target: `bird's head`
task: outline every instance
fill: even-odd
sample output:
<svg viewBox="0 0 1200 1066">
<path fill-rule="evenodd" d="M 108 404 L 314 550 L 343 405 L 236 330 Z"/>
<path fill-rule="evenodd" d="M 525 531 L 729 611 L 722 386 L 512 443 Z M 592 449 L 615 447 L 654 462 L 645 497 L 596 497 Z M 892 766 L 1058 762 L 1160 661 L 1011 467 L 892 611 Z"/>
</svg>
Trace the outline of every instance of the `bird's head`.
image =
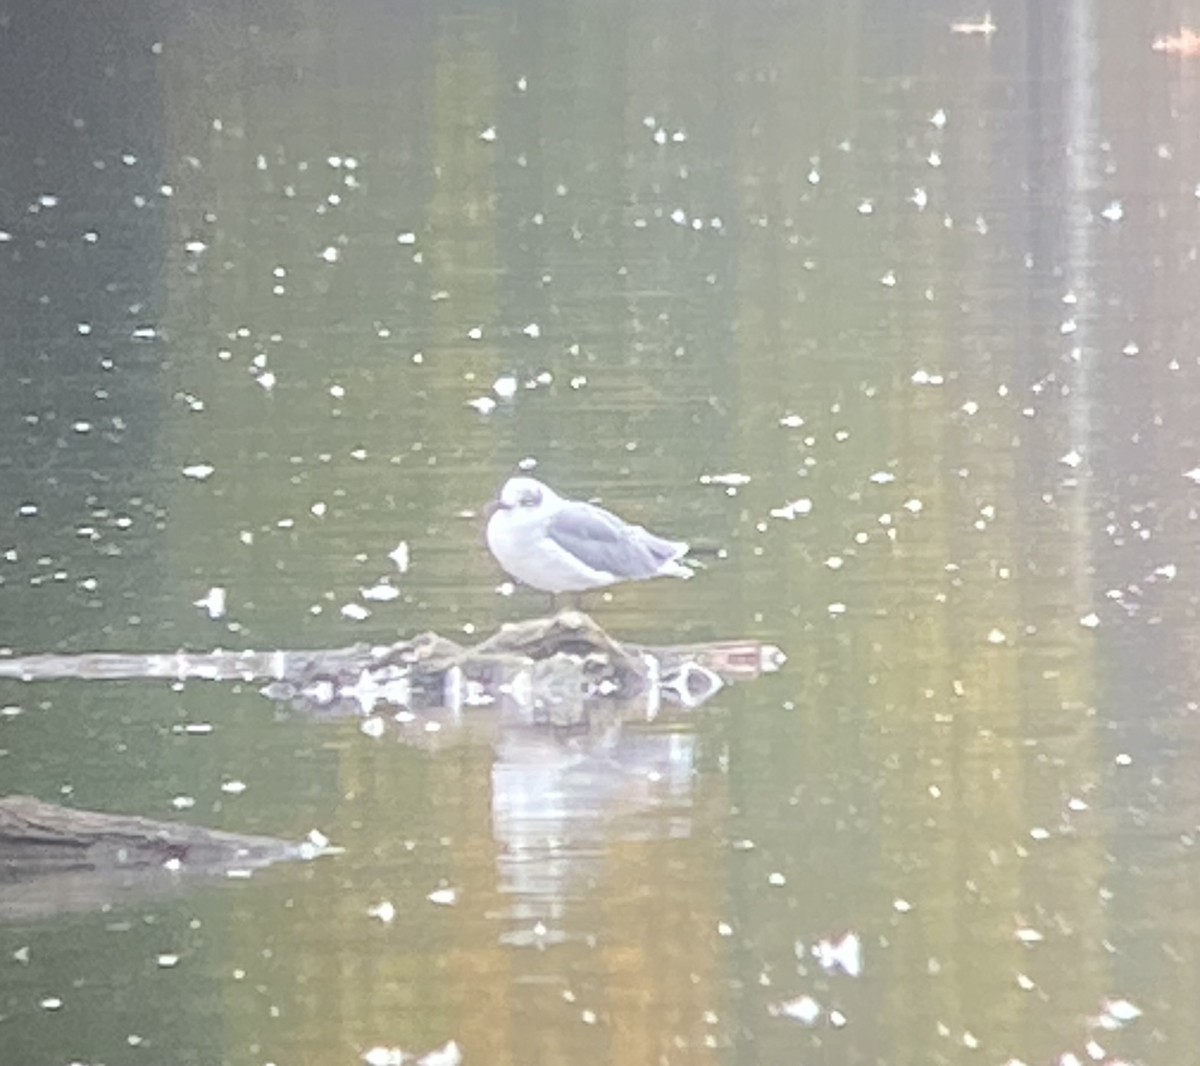
<svg viewBox="0 0 1200 1066">
<path fill-rule="evenodd" d="M 488 516 L 500 510 L 516 512 L 523 511 L 532 512 L 557 499 L 556 494 L 549 487 L 531 477 L 519 476 L 508 479 L 502 488 L 498 497 L 488 505 L 487 512 Z"/>
</svg>

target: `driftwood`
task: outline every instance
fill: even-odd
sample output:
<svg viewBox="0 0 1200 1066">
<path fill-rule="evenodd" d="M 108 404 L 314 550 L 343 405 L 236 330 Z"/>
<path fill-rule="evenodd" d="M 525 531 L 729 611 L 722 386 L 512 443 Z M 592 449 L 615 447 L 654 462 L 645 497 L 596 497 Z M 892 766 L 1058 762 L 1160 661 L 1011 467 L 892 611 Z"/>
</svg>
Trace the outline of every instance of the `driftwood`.
<svg viewBox="0 0 1200 1066">
<path fill-rule="evenodd" d="M 275 838 L 218 831 L 196 826 L 62 807 L 27 796 L 0 797 L 0 918 L 25 918 L 62 911 L 91 909 L 131 897 L 139 898 L 178 889 L 187 878 L 199 875 L 247 875 L 253 870 L 280 861 L 308 859 L 336 851 L 321 838 L 298 844 Z"/>
<path fill-rule="evenodd" d="M 778 648 L 751 640 L 663 646 L 618 642 L 582 612 L 564 611 L 553 617 L 508 625 L 474 646 L 466 647 L 431 632 L 393 645 L 305 651 L 180 653 L 147 655 L 95 654 L 74 656 L 40 655 L 0 660 L 0 676 L 29 681 L 66 678 L 107 679 L 149 678 L 265 681 L 268 696 L 317 708 L 344 706 L 367 712 L 380 702 L 423 710 L 490 704 L 502 699 L 537 714 L 547 708 L 572 707 L 584 699 L 643 705 L 646 716 L 654 717 L 663 701 L 690 708 L 705 702 L 728 682 L 748 680 L 779 668 L 785 658 Z"/>
</svg>

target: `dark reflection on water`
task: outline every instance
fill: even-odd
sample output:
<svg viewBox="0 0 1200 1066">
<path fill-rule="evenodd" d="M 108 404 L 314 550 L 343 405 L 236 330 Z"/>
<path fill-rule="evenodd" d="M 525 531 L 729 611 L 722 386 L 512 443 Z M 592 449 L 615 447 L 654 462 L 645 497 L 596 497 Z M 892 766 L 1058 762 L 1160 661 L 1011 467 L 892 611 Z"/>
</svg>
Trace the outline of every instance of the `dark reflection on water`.
<svg viewBox="0 0 1200 1066">
<path fill-rule="evenodd" d="M 678 641 L 761 636 L 791 656 L 781 676 L 724 693 L 688 719 L 573 743 L 537 731 L 419 749 L 339 721 L 279 712 L 248 687 L 63 683 L 0 687 L 0 787 L 62 801 L 294 838 L 317 826 L 347 850 L 334 861 L 122 909 L 0 929 L 0 1044 L 15 1061 L 194 1062 L 353 1061 L 375 1047 L 423 1052 L 456 1039 L 468 1062 L 1071 1062 L 1182 1062 L 1197 1044 L 1196 574 L 1192 563 L 1200 488 L 1196 273 L 1200 240 L 1195 61 L 1153 52 L 1156 10 L 1108 1 L 1011 5 L 990 37 L 951 34 L 951 19 L 983 16 L 948 4 L 565 5 L 282 5 L 266 0 L 233 11 L 148 3 L 95 11 L 31 4 L 0 13 L 0 344 L 0 644 L 16 652 L 334 646 L 434 628 L 461 638 L 545 609 L 530 592 L 506 597 L 483 547 L 478 509 L 523 459 L 563 492 L 597 497 L 650 527 L 728 549 L 694 581 L 619 588 L 594 613 L 617 636 Z M 857 976 L 821 953 L 848 934 L 862 949 Z M 225 588 L 224 617 L 193 605 Z"/>
</svg>

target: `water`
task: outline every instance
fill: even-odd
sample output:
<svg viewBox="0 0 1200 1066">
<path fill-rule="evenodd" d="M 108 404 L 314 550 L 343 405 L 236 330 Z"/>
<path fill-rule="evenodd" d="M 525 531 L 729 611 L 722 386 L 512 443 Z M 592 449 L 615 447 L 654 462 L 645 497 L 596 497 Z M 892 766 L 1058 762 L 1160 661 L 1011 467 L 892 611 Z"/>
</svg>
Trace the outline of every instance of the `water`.
<svg viewBox="0 0 1200 1066">
<path fill-rule="evenodd" d="M 667 643 L 757 636 L 789 653 L 783 673 L 731 689 L 693 715 L 593 739 L 488 730 L 423 748 L 268 704 L 251 685 L 0 682 L 0 787 L 64 803 L 295 838 L 317 826 L 346 851 L 316 863 L 0 926 L 0 1062 L 352 1063 L 379 1047 L 422 1054 L 456 1040 L 467 1063 L 733 1063 L 1184 1062 L 1197 1044 L 1196 673 L 1200 372 L 1195 351 L 1200 154 L 1190 133 L 1198 82 L 1192 60 L 1152 53 L 1152 11 L 1110 2 L 996 9 L 993 37 L 951 34 L 952 4 L 531 5 L 287 5 L 267 1 L 232 11 L 147 3 L 109 12 L 14 5 L 3 14 L 0 246 L 0 642 L 14 653 L 336 646 L 436 630 L 463 641 L 546 607 L 532 592 L 501 596 L 476 512 L 523 459 L 559 490 L 592 497 L 657 530 L 728 549 L 695 580 L 618 589 L 593 612 L 616 635 Z M 823 967 L 812 946 L 852 934 L 862 967 Z M 215 586 L 228 590 L 224 618 L 192 605 Z M 402 593 L 389 603 L 361 597 L 384 577 Z M 408 544 L 406 573 L 388 556 Z"/>
</svg>

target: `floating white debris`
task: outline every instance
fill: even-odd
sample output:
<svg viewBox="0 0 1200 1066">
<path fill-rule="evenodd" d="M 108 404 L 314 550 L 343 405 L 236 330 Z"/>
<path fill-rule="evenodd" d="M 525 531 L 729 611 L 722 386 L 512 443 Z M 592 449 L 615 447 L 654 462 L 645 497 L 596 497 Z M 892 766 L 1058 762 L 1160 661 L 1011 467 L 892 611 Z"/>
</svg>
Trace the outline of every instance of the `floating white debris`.
<svg viewBox="0 0 1200 1066">
<path fill-rule="evenodd" d="M 221 792 L 232 795 L 239 795 L 246 791 L 248 785 L 243 781 L 235 779 L 221 783 Z"/>
<path fill-rule="evenodd" d="M 1045 936 L 1039 931 L 1030 927 L 1019 927 L 1014 934 L 1016 939 L 1023 943 L 1029 944 L 1042 942 Z"/>
<path fill-rule="evenodd" d="M 924 369 L 919 369 L 911 376 L 910 381 L 914 384 L 926 386 L 940 386 L 944 384 L 944 375 L 937 373 L 932 373 Z"/>
<path fill-rule="evenodd" d="M 860 937 L 851 931 L 837 940 L 823 939 L 812 947 L 812 955 L 826 971 L 840 970 L 850 976 L 857 977 L 862 974 L 862 946 Z"/>
<path fill-rule="evenodd" d="M 223 587 L 215 586 L 210 588 L 204 597 L 193 602 L 194 606 L 204 609 L 210 618 L 217 619 L 224 616 L 226 609 L 226 591 Z"/>
<path fill-rule="evenodd" d="M 541 334 L 540 326 L 536 322 L 531 322 L 524 327 L 522 331 L 526 336 L 535 339 L 539 338 Z"/>
<path fill-rule="evenodd" d="M 410 557 L 409 547 L 406 541 L 401 541 L 391 553 L 387 556 L 392 559 L 400 573 L 406 573 L 409 567 Z"/>
<path fill-rule="evenodd" d="M 944 109 L 940 108 L 929 119 L 930 124 L 939 130 L 944 128 L 947 122 L 947 116 Z"/>
<path fill-rule="evenodd" d="M 376 716 L 371 716 L 364 719 L 360 724 L 360 732 L 374 739 L 378 739 L 383 736 L 386 728 L 386 724 L 383 718 Z"/>
<path fill-rule="evenodd" d="M 436 890 L 427 895 L 427 899 L 432 903 L 443 906 L 452 906 L 457 902 L 458 894 L 456 889 L 448 887 Z"/>
<path fill-rule="evenodd" d="M 911 498 L 903 503 L 903 507 L 911 513 L 916 514 L 920 513 L 923 509 L 924 505 L 922 501 L 916 498 Z"/>
<path fill-rule="evenodd" d="M 189 809 L 195 806 L 196 801 L 194 797 L 183 795 L 178 795 L 172 798 L 172 806 L 179 810 Z"/>
<path fill-rule="evenodd" d="M 184 250 L 188 253 L 194 255 L 198 255 L 207 250 L 208 246 L 206 243 L 200 240 L 189 240 L 184 245 Z"/>
<path fill-rule="evenodd" d="M 824 565 L 828 568 L 835 571 L 841 569 L 844 564 L 844 559 L 837 555 L 828 557 L 824 562 Z"/>
<path fill-rule="evenodd" d="M 412 245 L 416 243 L 416 233 L 409 231 L 400 233 L 397 237 L 397 242 L 402 245 Z"/>
<path fill-rule="evenodd" d="M 1120 201 L 1113 201 L 1100 212 L 1101 216 L 1107 220 L 1113 222 L 1119 221 L 1123 218 L 1124 210 Z"/>
<path fill-rule="evenodd" d="M 488 396 L 483 396 L 467 401 L 465 405 L 472 408 L 482 415 L 487 415 L 493 412 L 497 408 L 497 404 L 496 400 Z"/>
<path fill-rule="evenodd" d="M 834 602 L 827 605 L 827 610 L 830 615 L 839 616 L 845 614 L 847 609 L 846 604 L 839 602 Z"/>
<path fill-rule="evenodd" d="M 752 480 L 750 475 L 730 472 L 732 473 L 706 474 L 700 476 L 699 480 L 700 484 L 708 485 L 712 484 L 733 487 L 737 487 L 747 484 Z"/>
<path fill-rule="evenodd" d="M 316 848 L 325 849 L 330 846 L 330 839 L 320 831 L 313 827 L 307 835 L 307 842 Z"/>
<path fill-rule="evenodd" d="M 441 1048 L 430 1051 L 418 1060 L 418 1066 L 460 1066 L 463 1061 L 463 1054 L 457 1043 L 453 1039 Z"/>
<path fill-rule="evenodd" d="M 1155 576 L 1166 578 L 1168 580 L 1173 580 L 1177 574 L 1177 568 L 1175 564 L 1165 564 L 1156 568 L 1153 572 Z"/>
<path fill-rule="evenodd" d="M 163 953 L 158 955 L 156 959 L 157 965 L 161 968 L 173 968 L 178 965 L 180 957 L 176 954 Z"/>
<path fill-rule="evenodd" d="M 518 390 L 519 384 L 517 378 L 513 375 L 503 375 L 495 380 L 492 387 L 494 393 L 502 399 L 507 400 L 512 398 Z"/>
<path fill-rule="evenodd" d="M 805 424 L 805 420 L 798 415 L 792 414 L 788 414 L 779 419 L 779 425 L 788 428 L 799 428 Z"/>
<path fill-rule="evenodd" d="M 370 601 L 387 602 L 396 599 L 400 594 L 400 590 L 385 581 L 381 581 L 375 585 L 360 589 L 360 593 L 363 598 Z"/>
<path fill-rule="evenodd" d="M 396 913 L 396 909 L 390 901 L 384 900 L 377 904 L 372 905 L 367 908 L 367 914 L 371 917 L 376 918 L 386 924 L 390 923 L 394 920 Z"/>
<path fill-rule="evenodd" d="M 894 270 L 889 270 L 879 278 L 880 283 L 886 287 L 894 287 L 897 283 L 897 279 Z"/>
<path fill-rule="evenodd" d="M 1079 451 L 1073 449 L 1060 458 L 1059 462 L 1073 469 L 1077 468 L 1083 461 L 1082 456 Z"/>
<path fill-rule="evenodd" d="M 496 140 L 497 134 L 495 126 L 490 126 L 482 131 L 479 135 L 479 139 L 486 142 L 492 142 Z"/>
<path fill-rule="evenodd" d="M 989 632 L 987 638 L 988 642 L 994 645 L 1000 645 L 1007 642 L 1007 636 L 1002 630 L 995 628 Z"/>
<path fill-rule="evenodd" d="M 1079 618 L 1080 625 L 1089 628 L 1097 628 L 1100 624 L 1100 618 L 1094 611 Z"/>
<path fill-rule="evenodd" d="M 870 475 L 869 480 L 875 484 L 883 484 L 890 483 L 895 481 L 895 475 L 886 471 L 878 471 Z"/>
<path fill-rule="evenodd" d="M 769 512 L 772 517 L 788 520 L 793 520 L 799 516 L 806 516 L 812 512 L 813 504 L 810 498 L 799 498 Z"/>
<path fill-rule="evenodd" d="M 39 1001 L 39 1006 L 46 1010 L 53 1011 L 59 1010 L 63 1005 L 63 1001 L 60 997 L 48 996 Z"/>
<path fill-rule="evenodd" d="M 805 1025 L 812 1025 L 821 1017 L 822 1009 L 818 1001 L 809 995 L 804 995 L 777 1004 L 770 1008 L 772 1014 L 793 1020 Z"/>
<path fill-rule="evenodd" d="M 1078 327 L 1076 320 L 1072 317 L 1070 317 L 1060 324 L 1060 334 L 1065 336 L 1075 333 Z"/>
<path fill-rule="evenodd" d="M 1102 1006 L 1103 1016 L 1116 1023 L 1116 1027 L 1122 1026 L 1142 1016 L 1143 1011 L 1128 999 L 1118 998 L 1103 1001 Z"/>
<path fill-rule="evenodd" d="M 213 474 L 216 468 L 211 465 L 204 463 L 200 463 L 183 467 L 182 474 L 186 477 L 197 480 L 205 480 Z"/>
<path fill-rule="evenodd" d="M 893 908 L 899 913 L 908 913 L 912 908 L 912 904 L 904 898 L 898 898 L 893 901 Z"/>
<path fill-rule="evenodd" d="M 923 211 L 926 207 L 928 203 L 928 195 L 926 189 L 922 187 L 915 187 L 909 198 L 909 202 L 913 203 L 918 209 Z"/>
<path fill-rule="evenodd" d="M 338 248 L 334 246 L 327 246 L 318 256 L 328 263 L 336 263 L 340 258 L 340 252 Z"/>
<path fill-rule="evenodd" d="M 365 1052 L 362 1057 L 367 1066 L 402 1066 L 408 1056 L 398 1047 L 375 1046 Z"/>
<path fill-rule="evenodd" d="M 255 377 L 257 382 L 266 392 L 272 390 L 277 382 L 277 377 L 272 371 L 264 371 Z"/>
<path fill-rule="evenodd" d="M 1197 467 L 1185 472 L 1183 476 L 1188 479 L 1200 485 L 1200 466 Z"/>
<path fill-rule="evenodd" d="M 1121 766 L 1127 766 L 1132 765 L 1133 759 L 1128 753 L 1118 753 L 1114 758 L 1114 764 Z"/>
<path fill-rule="evenodd" d="M 156 328 L 148 327 L 139 327 L 134 329 L 131 334 L 132 340 L 147 341 L 154 340 L 158 335 Z"/>
<path fill-rule="evenodd" d="M 359 604 L 353 603 L 349 603 L 342 606 L 340 612 L 342 616 L 355 621 L 362 621 L 369 617 L 371 613 L 370 610 Z"/>
</svg>

